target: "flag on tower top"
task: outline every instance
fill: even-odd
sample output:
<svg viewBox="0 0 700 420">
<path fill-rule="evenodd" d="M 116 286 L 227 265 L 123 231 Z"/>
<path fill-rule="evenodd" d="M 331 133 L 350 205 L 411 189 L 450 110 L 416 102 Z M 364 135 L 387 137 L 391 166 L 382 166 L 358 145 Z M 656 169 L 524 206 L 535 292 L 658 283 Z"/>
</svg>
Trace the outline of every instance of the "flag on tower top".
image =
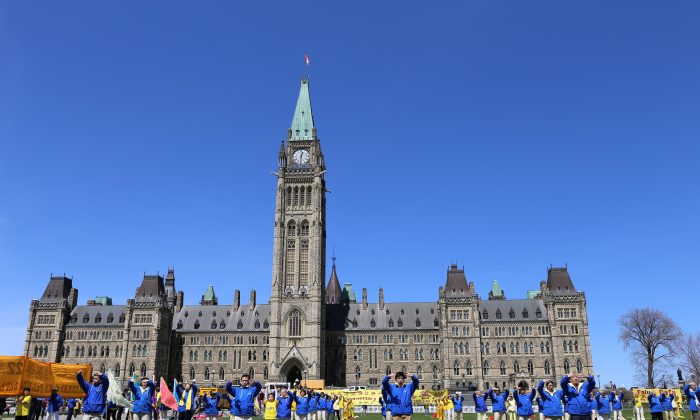
<svg viewBox="0 0 700 420">
<path fill-rule="evenodd" d="M 307 53 L 305 53 L 304 56 L 304 60 L 306 65 L 309 65 L 310 63 L 309 57 Z"/>
</svg>

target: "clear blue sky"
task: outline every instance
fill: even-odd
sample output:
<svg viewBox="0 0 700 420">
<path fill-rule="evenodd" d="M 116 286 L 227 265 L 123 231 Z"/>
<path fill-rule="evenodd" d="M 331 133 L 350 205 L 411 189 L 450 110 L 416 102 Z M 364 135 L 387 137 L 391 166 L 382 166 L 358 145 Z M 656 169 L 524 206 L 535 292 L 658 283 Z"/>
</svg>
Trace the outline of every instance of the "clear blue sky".
<svg viewBox="0 0 700 420">
<path fill-rule="evenodd" d="M 40 296 L 51 273 L 72 275 L 82 303 L 97 295 L 110 295 L 120 304 L 132 295 L 143 274 L 173 267 L 188 303 L 196 303 L 208 283 L 214 285 L 222 303 L 231 303 L 234 289 L 256 288 L 263 302 L 269 297 L 275 179 L 268 173 L 275 168 L 278 148 L 291 122 L 305 51 L 311 56 L 311 93 L 315 117 L 328 165 L 328 247 L 336 246 L 340 279 L 369 289 L 373 301 L 381 284 L 389 301 L 435 300 L 450 261 L 459 262 L 484 299 L 493 279 L 499 279 L 509 297 L 520 298 L 546 276 L 546 266 L 568 264 L 575 285 L 587 293 L 594 364 L 602 379 L 631 384 L 632 368 L 616 339 L 616 318 L 630 307 L 649 305 L 666 311 L 688 331 L 697 332 L 700 189 L 698 182 L 700 122 L 700 1 L 510 1 L 490 0 L 449 2 L 376 2 L 100 1 L 52 2 L 3 1 L 0 5 L 0 271 L 4 291 L 0 354 L 20 354 L 30 300 Z"/>
</svg>

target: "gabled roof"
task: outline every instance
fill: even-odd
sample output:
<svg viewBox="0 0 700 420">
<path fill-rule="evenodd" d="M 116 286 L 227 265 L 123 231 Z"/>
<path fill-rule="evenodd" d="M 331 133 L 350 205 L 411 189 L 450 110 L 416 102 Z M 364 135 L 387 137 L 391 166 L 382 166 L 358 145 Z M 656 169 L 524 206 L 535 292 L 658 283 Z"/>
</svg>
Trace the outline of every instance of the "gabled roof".
<svg viewBox="0 0 700 420">
<path fill-rule="evenodd" d="M 481 322 L 503 322 L 526 321 L 543 321 L 547 320 L 547 311 L 543 301 L 540 299 L 514 299 L 512 300 L 487 300 L 479 302 L 479 314 L 481 317 Z M 501 318 L 497 318 L 496 313 L 500 310 Z M 487 319 L 483 317 L 484 311 L 489 315 Z M 538 310 L 542 317 L 537 317 Z M 527 313 L 527 319 L 524 315 L 525 310 Z M 512 312 L 513 318 L 509 317 Z"/>
<path fill-rule="evenodd" d="M 194 332 L 209 333 L 213 331 L 233 331 L 246 332 L 269 331 L 270 304 L 259 304 L 252 310 L 247 306 L 242 306 L 235 310 L 229 305 L 186 305 L 174 315 L 172 327 L 172 331 L 183 332 Z"/>
<path fill-rule="evenodd" d="M 445 289 L 445 296 L 449 298 L 456 297 L 470 297 L 472 294 L 467 283 L 466 277 L 464 273 L 464 269 L 459 269 L 456 264 L 451 264 L 447 272 L 447 279 Z"/>
<path fill-rule="evenodd" d="M 547 285 L 548 290 L 554 294 L 576 294 L 577 292 L 569 275 L 567 267 L 552 267 L 548 268 Z"/>
<path fill-rule="evenodd" d="M 314 140 L 314 124 L 310 100 L 309 89 L 309 79 L 302 79 L 298 98 L 291 126 L 291 136 L 290 140 Z"/>
<path fill-rule="evenodd" d="M 72 279 L 65 276 L 52 276 L 39 302 L 59 302 L 65 299 L 67 299 L 72 288 Z"/>
<path fill-rule="evenodd" d="M 362 303 L 357 303 L 326 305 L 326 327 L 327 331 L 362 330 L 368 331 L 383 330 L 436 330 L 440 327 L 434 325 L 438 318 L 438 304 L 431 302 L 414 302 L 410 303 L 385 303 L 382 311 L 377 303 L 369 303 L 367 309 L 363 309 Z"/>
</svg>

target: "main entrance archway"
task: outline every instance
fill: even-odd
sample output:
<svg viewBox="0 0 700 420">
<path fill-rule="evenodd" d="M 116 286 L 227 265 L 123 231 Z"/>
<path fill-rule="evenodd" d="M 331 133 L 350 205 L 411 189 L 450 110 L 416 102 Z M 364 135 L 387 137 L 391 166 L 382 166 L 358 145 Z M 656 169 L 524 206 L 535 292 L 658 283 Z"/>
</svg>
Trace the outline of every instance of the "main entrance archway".
<svg viewBox="0 0 700 420">
<path fill-rule="evenodd" d="M 293 383 L 298 380 L 301 382 L 302 377 L 302 373 L 299 367 L 295 365 L 293 365 L 288 371 L 286 377 L 286 381 L 291 384 L 295 384 Z"/>
<path fill-rule="evenodd" d="M 293 385 L 296 380 L 301 381 L 304 374 L 304 366 L 303 362 L 296 358 L 291 358 L 286 361 L 282 367 L 280 371 L 280 379 L 289 383 Z"/>
</svg>

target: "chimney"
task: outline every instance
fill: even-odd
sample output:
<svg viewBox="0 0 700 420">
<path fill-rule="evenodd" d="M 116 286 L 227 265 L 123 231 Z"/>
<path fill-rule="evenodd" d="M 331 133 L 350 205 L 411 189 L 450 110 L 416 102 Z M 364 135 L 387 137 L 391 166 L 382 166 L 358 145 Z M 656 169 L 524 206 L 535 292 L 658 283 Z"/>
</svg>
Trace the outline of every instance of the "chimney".
<svg viewBox="0 0 700 420">
<path fill-rule="evenodd" d="M 95 306 L 96 304 L 95 300 L 91 299 L 87 301 L 87 306 Z"/>
<path fill-rule="evenodd" d="M 239 290 L 235 290 L 234 293 L 234 297 L 233 310 L 237 312 L 240 306 L 240 292 Z"/>
<path fill-rule="evenodd" d="M 178 291 L 175 305 L 176 309 L 178 312 L 182 309 L 184 301 L 184 292 L 182 291 Z"/>
<path fill-rule="evenodd" d="M 364 288 L 362 290 L 362 306 L 363 310 L 366 310 L 368 306 L 367 297 L 367 290 L 368 289 Z"/>
<path fill-rule="evenodd" d="M 469 285 L 469 289 L 472 295 L 476 294 L 475 293 L 475 287 L 474 282 L 470 282 Z"/>
<path fill-rule="evenodd" d="M 250 292 L 249 308 L 251 309 L 255 308 L 256 304 L 256 292 L 253 288 Z"/>
<path fill-rule="evenodd" d="M 78 289 L 72 288 L 71 287 L 68 297 L 68 303 L 70 310 L 71 310 L 77 306 L 78 298 Z"/>
<path fill-rule="evenodd" d="M 380 287 L 379 290 L 379 310 L 383 310 L 384 308 L 384 293 L 383 288 Z"/>
</svg>

